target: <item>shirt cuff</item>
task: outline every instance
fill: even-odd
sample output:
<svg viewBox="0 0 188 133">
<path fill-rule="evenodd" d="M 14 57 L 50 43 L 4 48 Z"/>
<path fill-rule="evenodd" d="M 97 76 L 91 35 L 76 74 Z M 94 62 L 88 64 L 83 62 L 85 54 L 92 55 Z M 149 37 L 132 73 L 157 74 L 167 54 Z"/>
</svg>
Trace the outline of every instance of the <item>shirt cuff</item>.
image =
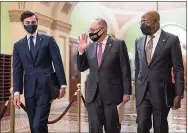
<svg viewBox="0 0 188 133">
<path fill-rule="evenodd" d="M 64 85 L 61 85 L 61 88 L 66 88 L 68 86 Z"/>
<path fill-rule="evenodd" d="M 85 52 L 79 52 L 79 55 L 81 55 Z"/>
<path fill-rule="evenodd" d="M 129 94 L 123 94 L 127 96 L 132 96 Z"/>
<path fill-rule="evenodd" d="M 15 91 L 14 96 L 20 95 L 20 92 L 16 92 Z"/>
</svg>

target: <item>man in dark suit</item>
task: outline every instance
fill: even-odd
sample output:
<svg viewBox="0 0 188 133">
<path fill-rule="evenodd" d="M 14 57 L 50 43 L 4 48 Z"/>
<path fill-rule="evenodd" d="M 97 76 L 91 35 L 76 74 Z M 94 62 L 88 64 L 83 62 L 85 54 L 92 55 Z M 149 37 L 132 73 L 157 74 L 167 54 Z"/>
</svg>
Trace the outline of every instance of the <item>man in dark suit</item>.
<svg viewBox="0 0 188 133">
<path fill-rule="evenodd" d="M 26 11 L 21 14 L 20 19 L 22 23 L 24 28 L 27 32 L 26 36 L 14 44 L 13 55 L 13 79 L 14 99 L 14 103 L 15 107 L 20 108 L 20 94 L 22 94 L 24 89 L 25 105 L 26 103 L 28 118 L 29 118 L 30 128 L 32 133 L 47 133 L 48 129 L 47 125 L 49 113 L 50 113 L 51 101 L 50 93 L 48 87 L 46 86 L 45 75 L 46 73 L 53 72 L 53 68 L 52 63 L 53 62 L 57 76 L 59 82 L 61 86 L 59 90 L 59 98 L 63 97 L 65 93 L 66 83 L 66 79 L 65 75 L 62 61 L 59 48 L 55 40 L 52 36 L 41 34 L 37 32 L 38 23 L 38 19 L 36 15 L 30 11 Z"/>
<path fill-rule="evenodd" d="M 117 105 L 121 103 L 121 102 L 125 103 L 129 101 L 131 93 L 131 76 L 129 60 L 126 45 L 124 41 L 107 35 L 107 24 L 105 20 L 101 18 L 99 18 L 92 22 L 89 28 L 89 36 L 93 43 L 88 43 L 88 36 L 84 33 L 79 39 L 79 43 L 78 64 L 78 68 L 82 73 L 89 68 L 90 72 L 88 78 L 88 88 L 86 94 L 86 98 L 88 114 L 89 124 L 89 133 L 103 133 L 103 124 L 106 133 L 120 133 L 120 127 L 117 108 Z"/>
<path fill-rule="evenodd" d="M 160 29 L 160 16 L 158 12 L 154 11 L 149 11 L 142 16 L 141 21 L 141 30 L 144 35 L 135 41 L 136 46 L 135 63 L 135 89 L 137 112 L 137 122 L 138 126 L 137 131 L 139 133 L 149 133 L 152 126 L 151 116 L 153 113 L 153 124 L 155 133 L 168 133 L 168 125 L 167 118 L 170 108 L 176 109 L 180 108 L 181 100 L 181 96 L 182 98 L 184 90 L 183 65 L 182 60 L 182 56 L 179 39 L 178 37 L 172 34 L 166 32 Z M 174 68 L 175 80 L 175 84 L 172 84 L 171 70 L 172 66 Z"/>
</svg>

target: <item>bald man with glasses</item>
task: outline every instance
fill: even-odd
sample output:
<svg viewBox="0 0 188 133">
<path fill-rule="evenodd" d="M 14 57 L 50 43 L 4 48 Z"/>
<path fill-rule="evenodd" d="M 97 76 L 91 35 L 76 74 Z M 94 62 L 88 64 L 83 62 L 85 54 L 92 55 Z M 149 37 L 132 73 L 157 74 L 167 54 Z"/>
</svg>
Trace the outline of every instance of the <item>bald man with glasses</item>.
<svg viewBox="0 0 188 133">
<path fill-rule="evenodd" d="M 150 11 L 141 16 L 141 31 L 145 35 L 135 40 L 136 49 L 135 54 L 135 90 L 136 100 L 137 118 L 137 122 L 138 126 L 137 131 L 139 133 L 149 133 L 152 126 L 152 122 L 151 115 L 153 115 L 153 121 L 154 133 L 168 133 L 168 123 L 167 119 L 170 108 L 175 110 L 181 107 L 181 99 L 183 95 L 184 91 L 184 78 L 183 69 L 182 54 L 179 39 L 178 37 L 174 35 L 164 31 L 160 27 L 160 14 L 156 11 Z M 175 82 L 173 85 L 172 80 L 171 70 L 173 66 L 174 78 Z"/>
</svg>

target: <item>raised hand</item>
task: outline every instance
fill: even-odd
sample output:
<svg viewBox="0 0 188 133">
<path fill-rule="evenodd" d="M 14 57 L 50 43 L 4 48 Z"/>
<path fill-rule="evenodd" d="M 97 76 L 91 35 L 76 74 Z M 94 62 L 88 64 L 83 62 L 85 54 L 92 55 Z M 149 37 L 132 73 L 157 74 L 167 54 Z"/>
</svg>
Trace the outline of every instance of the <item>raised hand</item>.
<svg viewBox="0 0 188 133">
<path fill-rule="evenodd" d="M 79 47 L 78 45 L 79 52 L 84 52 L 84 51 L 90 44 L 88 41 L 88 36 L 85 32 L 85 34 L 83 34 L 80 36 L 78 36 L 79 40 Z"/>
</svg>

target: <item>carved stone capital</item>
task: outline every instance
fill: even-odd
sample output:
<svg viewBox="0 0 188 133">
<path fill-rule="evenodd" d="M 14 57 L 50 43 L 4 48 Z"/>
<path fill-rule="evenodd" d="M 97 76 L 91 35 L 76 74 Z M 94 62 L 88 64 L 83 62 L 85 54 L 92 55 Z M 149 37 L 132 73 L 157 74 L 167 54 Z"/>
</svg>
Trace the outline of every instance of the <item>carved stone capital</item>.
<svg viewBox="0 0 188 133">
<path fill-rule="evenodd" d="M 9 10 L 9 14 L 10 22 L 20 22 L 20 15 L 24 12 L 21 10 Z"/>
</svg>

